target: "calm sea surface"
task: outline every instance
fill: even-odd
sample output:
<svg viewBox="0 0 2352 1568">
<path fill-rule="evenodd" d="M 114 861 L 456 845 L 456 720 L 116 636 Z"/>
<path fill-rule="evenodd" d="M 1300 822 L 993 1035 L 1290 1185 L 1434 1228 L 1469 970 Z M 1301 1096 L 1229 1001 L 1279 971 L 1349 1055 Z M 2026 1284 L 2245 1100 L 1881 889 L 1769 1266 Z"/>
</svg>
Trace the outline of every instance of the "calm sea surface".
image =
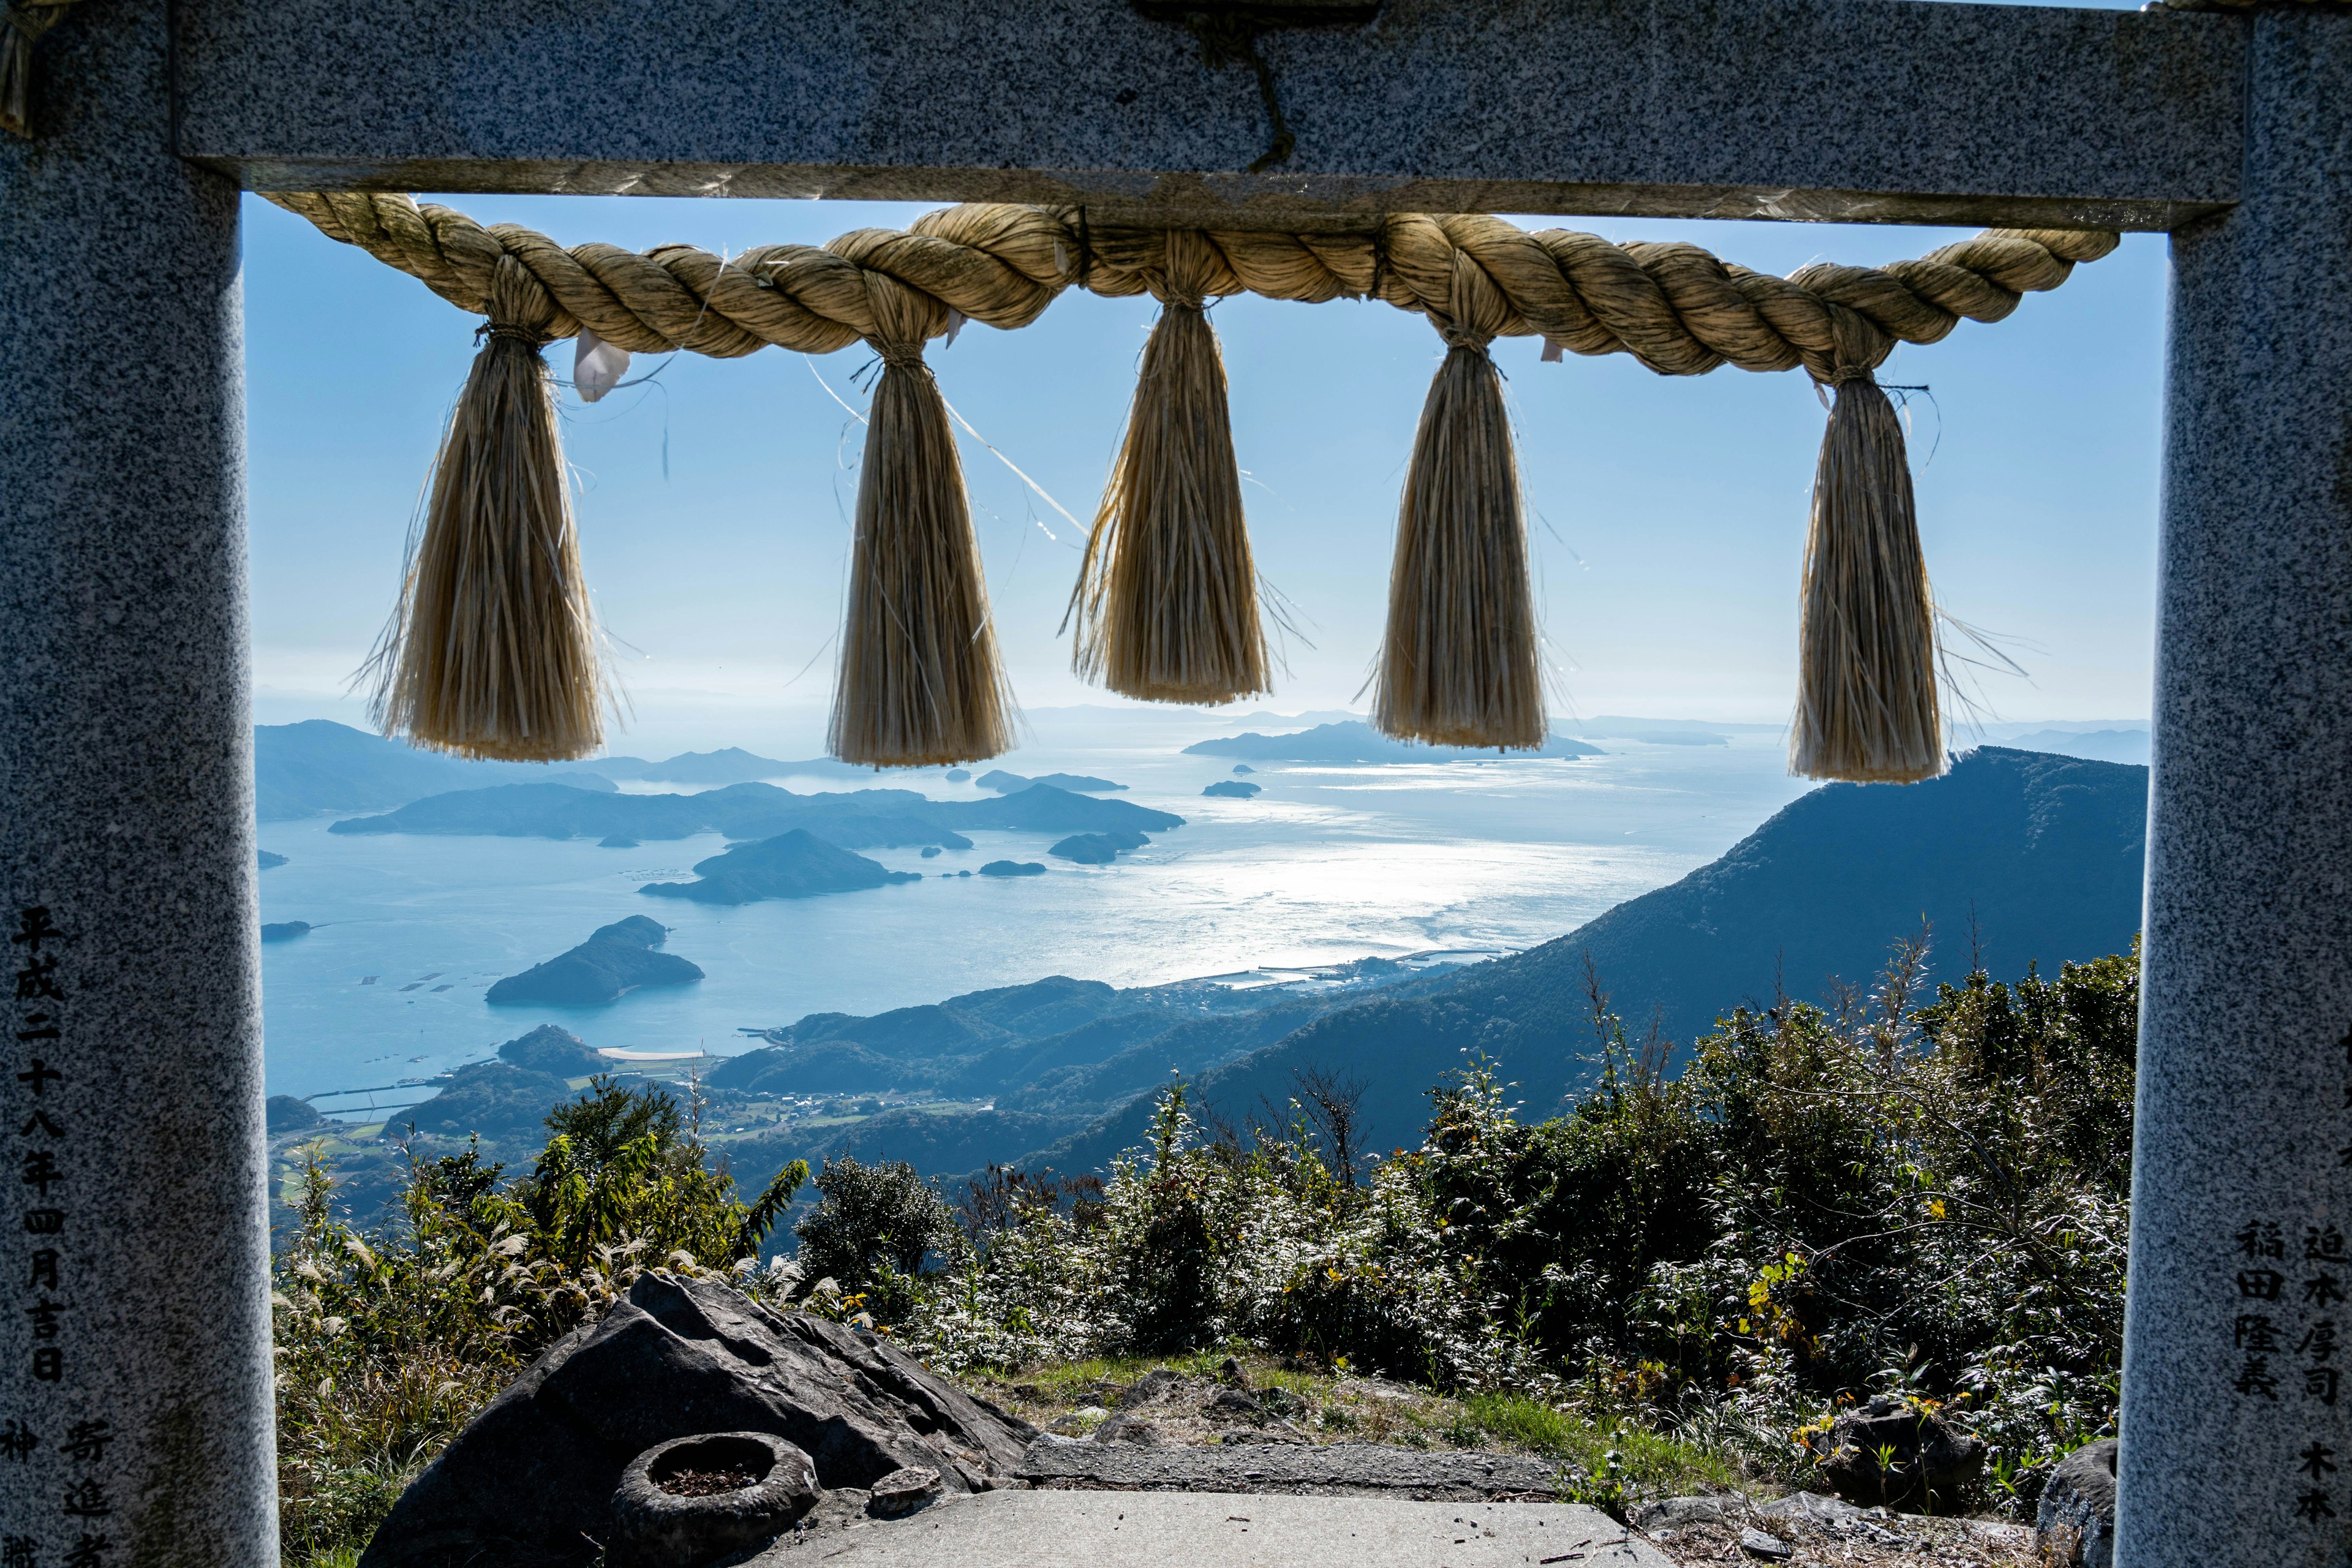
<svg viewBox="0 0 2352 1568">
<path fill-rule="evenodd" d="M 726 908 L 640 896 L 643 882 L 678 879 L 725 845 L 716 837 L 608 850 L 592 841 L 330 835 L 327 819 L 262 825 L 259 842 L 290 862 L 261 875 L 263 920 L 313 923 L 310 936 L 263 948 L 268 1089 L 300 1095 L 424 1077 L 472 1059 L 541 1022 L 557 1022 L 598 1047 L 642 1050 L 741 1049 L 740 1028 L 777 1026 L 815 1010 L 868 1013 L 1057 973 L 1128 984 L 1444 950 L 1527 948 L 1714 858 L 1805 787 L 1786 776 L 1778 736 L 1738 734 L 1727 747 L 1662 746 L 1603 740 L 1601 759 L 1339 768 L 1257 764 L 1255 800 L 1202 799 L 1202 786 L 1231 776 L 1231 760 L 1179 755 L 1182 744 L 1247 723 L 1067 713 L 1036 721 L 1036 734 L 1002 764 L 1026 774 L 1067 770 L 1127 783 L 1122 798 L 1183 815 L 1188 823 L 1108 868 L 1076 868 L 1044 854 L 1056 835 L 971 832 L 974 848 L 924 861 L 915 849 L 866 852 L 891 868 L 925 872 L 923 881 L 851 894 Z M 489 1008 L 487 986 L 578 943 L 598 924 L 646 913 L 673 928 L 667 947 L 707 972 L 697 986 L 635 993 L 604 1008 Z M 1016 880 L 950 875 L 1005 857 L 1047 863 L 1049 875 Z M 880 781 L 945 799 L 983 797 L 936 772 Z M 800 793 L 858 786 L 837 777 L 772 780 Z"/>
</svg>

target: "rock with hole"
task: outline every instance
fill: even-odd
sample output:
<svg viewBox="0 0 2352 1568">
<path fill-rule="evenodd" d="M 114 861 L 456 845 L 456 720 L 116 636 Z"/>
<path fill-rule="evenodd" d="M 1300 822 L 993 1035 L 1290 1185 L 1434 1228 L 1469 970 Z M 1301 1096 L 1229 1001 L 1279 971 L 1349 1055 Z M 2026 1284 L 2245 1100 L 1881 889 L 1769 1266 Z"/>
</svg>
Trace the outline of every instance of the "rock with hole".
<svg viewBox="0 0 2352 1568">
<path fill-rule="evenodd" d="M 697 1568 L 773 1539 L 786 1531 L 815 1502 L 819 1491 L 814 1465 L 802 1449 L 767 1433 L 735 1432 L 693 1436 L 656 1445 L 630 1463 L 612 1500 L 613 1524 L 605 1552 L 606 1568 Z"/>
<path fill-rule="evenodd" d="M 865 1488 L 910 1465 L 936 1469 L 946 1492 L 986 1490 L 1018 1464 L 1034 1428 L 956 1390 L 878 1337 L 798 1312 L 772 1312 L 722 1282 L 647 1274 L 603 1316 L 552 1346 L 467 1426 L 400 1499 L 362 1557 L 362 1568 L 585 1568 L 614 1527 L 613 1499 L 631 1461 L 669 1440 L 714 1433 L 766 1434 L 804 1452 L 824 1489 Z"/>
</svg>

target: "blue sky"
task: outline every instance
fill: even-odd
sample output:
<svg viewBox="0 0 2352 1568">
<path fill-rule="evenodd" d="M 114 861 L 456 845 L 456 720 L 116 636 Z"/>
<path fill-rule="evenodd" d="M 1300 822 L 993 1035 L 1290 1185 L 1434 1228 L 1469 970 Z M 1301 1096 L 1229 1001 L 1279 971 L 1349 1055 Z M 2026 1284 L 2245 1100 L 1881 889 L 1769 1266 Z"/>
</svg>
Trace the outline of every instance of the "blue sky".
<svg viewBox="0 0 2352 1568">
<path fill-rule="evenodd" d="M 859 347 L 814 361 L 772 349 L 735 362 L 677 355 L 648 385 L 564 408 L 589 575 L 635 715 L 614 749 L 654 753 L 735 743 L 790 757 L 820 749 L 858 458 Z M 1659 378 L 1622 355 L 1542 365 L 1535 339 L 1496 344 L 1517 418 L 1557 710 L 1782 721 L 1793 690 L 1797 589 L 1811 476 L 1825 416 L 1802 374 Z M 2012 642 L 2031 678 L 1987 683 L 2001 720 L 2144 718 L 2150 679 L 2166 241 L 2140 235 L 1998 325 L 1964 324 L 1940 345 L 1900 350 L 1882 379 L 1933 387 L 1917 407 L 1913 458 L 1929 567 L 1948 611 Z M 344 689 L 390 606 L 416 493 L 472 352 L 473 321 L 413 281 L 249 196 L 245 254 L 257 718 L 361 717 Z M 1379 303 L 1296 305 L 1241 297 L 1217 306 L 1257 560 L 1304 631 L 1269 704 L 1285 711 L 1349 706 L 1377 649 L 1396 500 L 1417 416 L 1443 347 L 1425 321 Z M 1153 305 L 1071 293 L 1019 332 L 974 326 L 930 356 L 950 404 L 1069 512 L 1088 520 L 1120 428 Z M 1076 570 L 1080 532 L 974 442 L 964 452 L 1000 639 L 1024 706 L 1114 700 L 1076 682 L 1056 627 Z M 480 219 L 528 222 L 566 244 L 690 242 L 720 252 L 907 222 L 923 208 L 890 204 L 469 196 L 446 199 Z M 1919 254 L 1968 230 L 1539 218 L 1619 239 L 1682 237 L 1774 273 L 1817 259 L 1871 264 Z"/>
</svg>

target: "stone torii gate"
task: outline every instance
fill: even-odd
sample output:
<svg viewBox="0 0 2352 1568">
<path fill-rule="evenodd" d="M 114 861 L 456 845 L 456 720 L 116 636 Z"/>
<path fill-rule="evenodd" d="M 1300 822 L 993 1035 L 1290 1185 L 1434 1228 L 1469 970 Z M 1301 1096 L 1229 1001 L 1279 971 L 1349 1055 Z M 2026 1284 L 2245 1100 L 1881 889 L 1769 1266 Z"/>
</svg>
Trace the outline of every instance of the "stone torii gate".
<svg viewBox="0 0 2352 1568">
<path fill-rule="evenodd" d="M 2352 1562 L 2352 1400 L 2309 1331 L 2352 1318 L 2352 16 L 2296 4 L 2221 15 L 2011 8 L 1881 0 L 1388 0 L 1373 25 L 1272 32 L 1259 41 L 1297 146 L 1259 174 L 1269 130 L 1252 71 L 1210 68 L 1195 40 L 1117 0 L 87 0 L 39 47 L 32 141 L 0 138 L 0 883 L 15 987 L 0 1270 L 0 1538 L 34 1543 L 10 1564 L 254 1566 L 276 1562 L 246 581 L 238 190 L 347 188 L 1048 201 L 1184 224 L 1297 226 L 1387 209 L 2114 227 L 2172 234 L 2158 676 L 2118 1556 L 2129 1568 Z"/>
</svg>

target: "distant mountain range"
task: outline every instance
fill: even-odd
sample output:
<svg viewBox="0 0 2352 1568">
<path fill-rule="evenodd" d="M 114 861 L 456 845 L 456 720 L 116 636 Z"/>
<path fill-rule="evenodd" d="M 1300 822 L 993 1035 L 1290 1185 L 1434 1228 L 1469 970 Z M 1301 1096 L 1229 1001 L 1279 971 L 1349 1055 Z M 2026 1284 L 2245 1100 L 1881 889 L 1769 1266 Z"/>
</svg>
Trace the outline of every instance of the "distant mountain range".
<svg viewBox="0 0 2352 1568">
<path fill-rule="evenodd" d="M 2015 737 L 2002 743 L 2014 748 L 2084 758 L 2145 765 L 2150 761 L 2150 733 L 2147 730 L 2126 728 L 2078 731 L 2044 730 Z"/>
<path fill-rule="evenodd" d="M 1183 748 L 1184 754 L 1246 759 L 1252 761 L 1339 763 L 1425 763 L 1490 761 L 1512 757 L 1578 758 L 1602 755 L 1601 749 L 1554 734 L 1538 752 L 1513 752 L 1436 746 L 1392 739 L 1360 720 L 1321 724 L 1301 731 L 1274 734 L 1251 732 L 1198 742 Z"/>
<path fill-rule="evenodd" d="M 958 829 L 1022 829 L 1053 833 L 1169 830 L 1184 825 L 1181 816 L 1123 801 L 1079 795 L 1041 783 L 997 799 L 939 803 L 910 790 L 883 789 L 800 795 L 769 784 L 750 782 L 688 795 L 602 795 L 551 782 L 453 793 L 420 799 L 390 813 L 334 822 L 329 831 L 345 835 L 399 834 L 673 840 L 712 832 L 735 839 L 765 839 L 802 828 L 843 849 L 929 846 L 971 847 Z"/>
<path fill-rule="evenodd" d="M 1738 1005 L 1771 1006 L 1780 995 L 1818 1003 L 1835 984 L 1867 985 L 1898 940 L 1932 927 L 1930 980 L 1961 978 L 1975 950 L 1998 979 L 2126 950 L 2140 922 L 2147 778 L 2145 768 L 1988 747 L 1967 753 L 1946 777 L 1912 786 L 1828 784 L 1790 804 L 1717 860 L 1540 947 L 1332 1012 L 1250 1054 L 1231 1053 L 1196 1083 L 1203 1114 L 1240 1121 L 1289 1096 L 1297 1069 L 1319 1064 L 1356 1072 L 1368 1085 L 1361 1110 L 1370 1148 L 1407 1144 L 1426 1121 L 1426 1090 L 1478 1052 L 1495 1060 L 1535 1114 L 1548 1114 L 1591 1080 L 1595 1045 L 1585 987 L 1587 959 L 1636 1038 L 1654 1022 L 1667 1038 L 1685 1045 Z M 1133 1102 L 1071 1138 L 1024 1158 L 1069 1173 L 1093 1169 L 1140 1140 L 1150 1107 Z M 1168 1065 L 1197 1074 L 1196 1061 L 1171 1052 Z"/>
<path fill-rule="evenodd" d="M 255 728 L 257 815 L 263 821 L 297 819 L 331 811 L 385 810 L 433 794 L 513 783 L 561 779 L 574 789 L 608 792 L 616 788 L 609 779 L 580 770 L 580 764 L 533 764 L 464 761 L 421 750 L 328 721 L 319 720 Z"/>
<path fill-rule="evenodd" d="M 739 748 L 685 753 L 659 762 L 625 756 L 551 764 L 475 762 L 448 757 L 326 720 L 255 728 L 257 816 L 263 821 L 289 820 L 324 814 L 386 810 L 434 795 L 515 784 L 561 782 L 578 789 L 611 793 L 614 780 L 656 781 L 706 786 L 796 775 L 846 776 L 877 772 L 826 758 L 791 762 L 764 758 Z"/>
</svg>

